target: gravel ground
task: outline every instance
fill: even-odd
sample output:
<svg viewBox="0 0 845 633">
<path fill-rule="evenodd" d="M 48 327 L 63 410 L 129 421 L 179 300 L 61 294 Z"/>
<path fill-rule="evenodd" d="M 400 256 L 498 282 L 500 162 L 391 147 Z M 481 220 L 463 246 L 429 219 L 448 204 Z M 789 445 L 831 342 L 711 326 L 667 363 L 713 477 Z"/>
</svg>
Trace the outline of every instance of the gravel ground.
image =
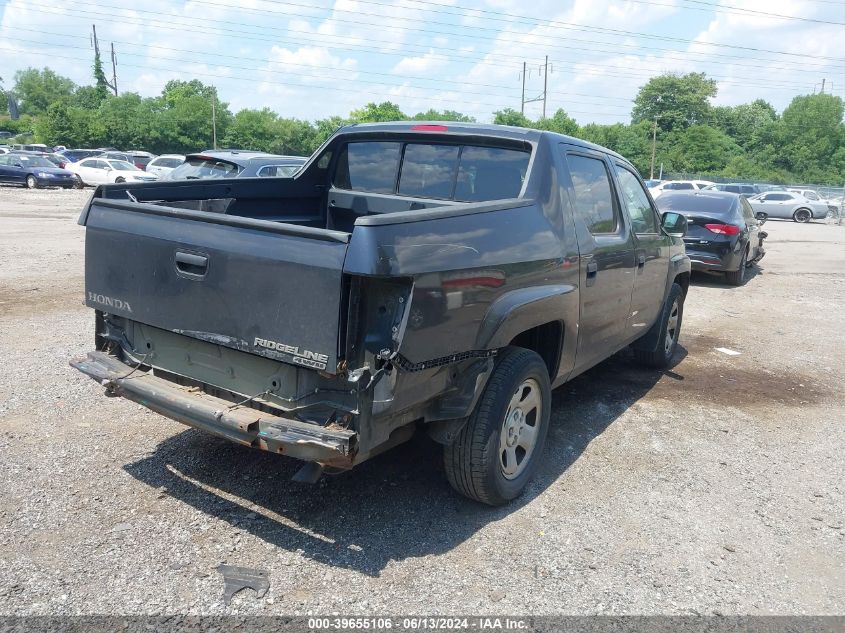
<svg viewBox="0 0 845 633">
<path fill-rule="evenodd" d="M 90 191 L 32 191 L 0 187 L 0 570 L 0 614 L 405 614 L 409 613 L 622 614 L 845 614 L 845 482 L 842 372 L 845 365 L 844 257 L 845 226 L 770 221 L 769 254 L 743 288 L 729 288 L 712 276 L 696 276 L 688 298 L 677 367 L 666 373 L 641 371 L 624 352 L 555 392 L 551 431 L 542 472 L 523 498 L 506 508 L 490 509 L 459 498 L 445 482 L 439 448 L 421 437 L 344 475 L 324 478 L 315 487 L 290 483 L 296 462 L 237 446 L 179 425 L 124 400 L 104 398 L 100 386 L 68 367 L 67 360 L 93 348 L 92 312 L 83 307 L 83 230 L 75 220 Z M 263 600 L 247 589 L 224 606 L 220 563 L 266 569 L 272 586 Z M 742 353 L 732 357 L 716 350 L 722 346 Z"/>
</svg>

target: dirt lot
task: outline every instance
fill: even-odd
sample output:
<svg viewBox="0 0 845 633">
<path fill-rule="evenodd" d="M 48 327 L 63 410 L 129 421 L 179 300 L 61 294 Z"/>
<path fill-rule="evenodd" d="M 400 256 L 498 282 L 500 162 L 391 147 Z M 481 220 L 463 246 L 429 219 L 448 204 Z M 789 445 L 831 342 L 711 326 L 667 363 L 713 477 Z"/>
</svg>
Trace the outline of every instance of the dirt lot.
<svg viewBox="0 0 845 633">
<path fill-rule="evenodd" d="M 697 277 L 689 294 L 678 364 L 670 373 L 642 372 L 623 353 L 557 391 L 543 473 L 519 502 L 500 510 L 479 506 L 454 494 L 444 479 L 438 447 L 422 439 L 312 487 L 290 483 L 296 462 L 230 444 L 171 422 L 125 400 L 104 398 L 100 386 L 69 368 L 67 360 L 92 348 L 92 313 L 82 306 L 84 229 L 76 225 L 78 210 L 91 192 L 0 190 L 0 613 L 338 613 L 687 614 L 845 614 L 845 309 L 845 226 L 769 221 L 769 253 L 746 286 L 735 290 L 708 276 Z M 263 600 L 244 590 L 227 609 L 222 600 L 221 562 L 267 570 L 272 586 Z M 716 350 L 723 347 L 741 352 L 733 357 Z"/>
</svg>

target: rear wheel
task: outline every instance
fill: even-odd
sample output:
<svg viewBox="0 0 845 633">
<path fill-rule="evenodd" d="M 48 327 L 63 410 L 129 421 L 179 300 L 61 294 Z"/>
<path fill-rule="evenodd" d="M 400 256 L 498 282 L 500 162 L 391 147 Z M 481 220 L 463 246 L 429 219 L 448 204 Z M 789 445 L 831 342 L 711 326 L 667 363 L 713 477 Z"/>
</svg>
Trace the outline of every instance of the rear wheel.
<svg viewBox="0 0 845 633">
<path fill-rule="evenodd" d="M 747 265 L 747 250 L 744 250 L 742 256 L 739 267 L 736 271 L 728 271 L 725 273 L 725 277 L 728 284 L 735 286 L 740 286 L 744 283 Z"/>
<path fill-rule="evenodd" d="M 445 470 L 450 484 L 463 495 L 489 505 L 502 505 L 519 496 L 533 476 L 541 458 L 549 423 L 551 400 L 551 390 L 547 366 L 537 353 L 523 348 L 507 347 L 498 357 L 494 371 L 474 411 L 454 442 L 444 449 Z"/>
<path fill-rule="evenodd" d="M 633 350 L 636 361 L 645 366 L 657 369 L 665 369 L 671 366 L 671 362 L 676 350 L 682 323 L 683 313 L 684 292 L 679 284 L 673 283 L 657 322 L 652 327 L 657 329 L 656 333 L 652 330 L 645 337 L 656 334 L 657 343 L 654 349 L 643 349 L 633 345 Z"/>
<path fill-rule="evenodd" d="M 26 179 L 26 184 L 27 188 L 32 189 L 34 189 L 38 187 L 38 183 L 36 178 L 32 175 L 28 175 Z"/>
<path fill-rule="evenodd" d="M 793 215 L 793 221 L 801 223 L 807 223 L 812 217 L 812 213 L 807 209 L 802 208 L 795 211 Z"/>
</svg>

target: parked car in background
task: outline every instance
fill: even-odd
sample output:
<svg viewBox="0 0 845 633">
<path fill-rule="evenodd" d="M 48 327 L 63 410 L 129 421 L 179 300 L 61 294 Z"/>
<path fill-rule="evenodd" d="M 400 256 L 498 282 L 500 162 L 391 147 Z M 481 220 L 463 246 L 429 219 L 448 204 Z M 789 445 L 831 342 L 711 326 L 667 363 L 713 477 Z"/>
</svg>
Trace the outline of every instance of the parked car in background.
<svg viewBox="0 0 845 633">
<path fill-rule="evenodd" d="M 70 161 L 64 156 L 60 154 L 49 152 L 21 151 L 15 151 L 11 152 L 15 154 L 34 156 L 39 156 L 48 160 L 56 166 L 60 168 L 65 168 Z"/>
<path fill-rule="evenodd" d="M 658 199 L 657 205 L 661 212 L 673 212 L 683 214 L 687 220 L 687 232 L 684 238 L 687 254 L 691 261 L 693 270 L 723 272 L 728 283 L 737 286 L 744 284 L 747 267 L 764 256 L 763 241 L 768 234 L 759 230 L 760 223 L 747 199 L 740 195 L 712 190 L 667 192 Z"/>
<path fill-rule="evenodd" d="M 745 183 L 715 183 L 704 188 L 704 190 L 711 190 L 727 192 L 742 195 L 748 197 L 756 195 L 763 192 L 756 185 Z"/>
<path fill-rule="evenodd" d="M 145 170 L 146 166 L 155 155 L 148 152 L 138 151 L 107 151 L 98 155 L 99 157 L 111 160 L 120 160 L 134 165 L 141 170 Z"/>
<path fill-rule="evenodd" d="M 661 184 L 661 183 L 665 182 L 664 180 L 656 179 L 645 179 L 644 182 L 647 188 L 651 189 Z"/>
<path fill-rule="evenodd" d="M 43 187 L 53 187 L 72 188 L 78 186 L 79 180 L 72 172 L 58 167 L 52 162 L 41 156 L 18 153 L 7 153 L 0 156 L 0 182 L 12 184 L 18 184 L 33 189 Z"/>
<path fill-rule="evenodd" d="M 167 177 L 168 180 L 194 179 L 208 179 L 292 176 L 308 159 L 304 157 L 275 155 L 258 152 L 231 150 L 214 150 L 196 154 L 187 155 L 183 164 L 173 169 Z"/>
<path fill-rule="evenodd" d="M 10 150 L 8 146 L 0 146 L 0 154 L 6 154 L 10 152 Z"/>
<path fill-rule="evenodd" d="M 665 192 L 670 191 L 694 191 L 699 190 L 714 184 L 713 182 L 700 180 L 677 180 L 675 181 L 665 181 L 658 185 L 649 189 L 652 197 L 656 199 Z"/>
<path fill-rule="evenodd" d="M 77 162 L 83 159 L 98 155 L 102 153 L 100 150 L 90 149 L 68 149 L 58 152 L 58 153 L 68 158 L 69 162 Z"/>
<path fill-rule="evenodd" d="M 53 150 L 44 144 L 13 144 L 11 149 L 22 151 L 33 151 L 49 153 Z"/>
<path fill-rule="evenodd" d="M 165 154 L 154 157 L 147 165 L 145 170 L 156 175 L 160 178 L 164 178 L 175 168 L 182 164 L 185 160 L 185 156 L 180 154 Z"/>
<path fill-rule="evenodd" d="M 135 182 L 148 182 L 158 180 L 157 176 L 146 172 L 125 161 L 114 160 L 98 157 L 84 159 L 76 163 L 70 163 L 67 168 L 78 175 L 85 185 L 95 185 L 112 183 Z"/>
<path fill-rule="evenodd" d="M 829 211 L 827 204 L 817 201 L 810 201 L 801 194 L 788 191 L 770 191 L 750 198 L 749 201 L 754 211 L 765 213 L 767 218 L 790 219 L 804 224 L 812 219 L 822 219 L 826 217 Z"/>
<path fill-rule="evenodd" d="M 788 191 L 799 194 L 812 202 L 818 202 L 827 205 L 829 213 L 839 214 L 839 205 L 835 202 L 824 196 L 816 190 L 803 188 L 789 188 Z"/>
</svg>

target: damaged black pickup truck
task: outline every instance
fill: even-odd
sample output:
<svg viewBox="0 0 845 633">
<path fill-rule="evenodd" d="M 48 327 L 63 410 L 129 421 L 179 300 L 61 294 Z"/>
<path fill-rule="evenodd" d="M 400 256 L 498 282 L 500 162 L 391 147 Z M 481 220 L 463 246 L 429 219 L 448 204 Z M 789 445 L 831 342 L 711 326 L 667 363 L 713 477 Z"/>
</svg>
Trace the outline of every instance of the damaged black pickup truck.
<svg viewBox="0 0 845 633">
<path fill-rule="evenodd" d="M 217 180 L 108 185 L 98 188 L 79 219 L 86 228 L 85 303 L 96 311 L 95 350 L 70 364 L 101 383 L 110 395 L 120 395 L 170 418 L 245 445 L 305 460 L 300 479 L 314 479 L 323 471 L 346 470 L 424 430 L 444 447 L 446 477 L 460 493 L 489 504 L 502 504 L 518 496 L 537 469 L 549 425 L 552 389 L 630 344 L 638 360 L 651 367 L 667 367 L 676 348 L 691 268 L 682 239 L 687 221 L 675 212 L 659 215 L 637 172 L 623 157 L 583 141 L 547 132 L 487 125 L 390 123 L 341 127 L 293 178 Z"/>
</svg>

